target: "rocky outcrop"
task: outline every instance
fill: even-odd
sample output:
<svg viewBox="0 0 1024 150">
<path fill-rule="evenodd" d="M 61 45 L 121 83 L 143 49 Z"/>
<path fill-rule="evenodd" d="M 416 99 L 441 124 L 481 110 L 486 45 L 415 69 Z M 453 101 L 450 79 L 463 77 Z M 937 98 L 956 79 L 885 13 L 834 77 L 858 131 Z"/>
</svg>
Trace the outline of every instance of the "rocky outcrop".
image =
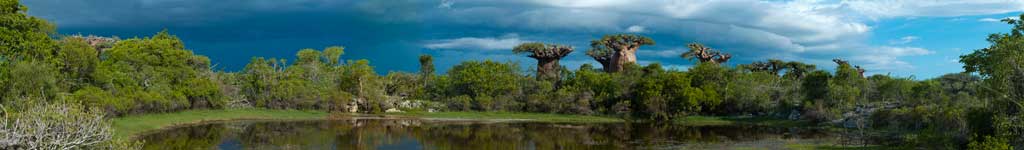
<svg viewBox="0 0 1024 150">
<path fill-rule="evenodd" d="M 881 110 L 890 110 L 898 108 L 900 103 L 886 102 L 884 103 L 879 103 L 871 105 L 858 105 L 851 111 L 846 112 L 842 114 L 840 118 L 831 121 L 832 124 L 842 127 L 847 128 L 865 128 L 871 124 L 870 117 L 875 113 Z"/>
<path fill-rule="evenodd" d="M 116 37 L 104 37 L 92 35 L 86 36 L 77 35 L 71 37 L 76 38 L 80 38 L 82 39 L 91 46 L 95 49 L 96 49 L 98 53 L 101 53 L 113 47 L 120 39 Z"/>
</svg>

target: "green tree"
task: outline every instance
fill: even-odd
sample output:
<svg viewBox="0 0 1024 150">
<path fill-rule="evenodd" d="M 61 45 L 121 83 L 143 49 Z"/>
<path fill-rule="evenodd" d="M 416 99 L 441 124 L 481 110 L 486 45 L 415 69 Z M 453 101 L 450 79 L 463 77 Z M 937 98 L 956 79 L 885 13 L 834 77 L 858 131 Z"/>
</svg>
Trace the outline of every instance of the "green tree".
<svg viewBox="0 0 1024 150">
<path fill-rule="evenodd" d="M 519 84 L 523 76 L 516 70 L 520 67 L 511 63 L 500 63 L 487 60 L 485 61 L 466 61 L 454 66 L 447 73 L 448 80 L 449 84 L 448 95 L 467 95 L 473 97 L 475 101 L 482 97 L 498 97 L 511 94 L 512 92 L 521 90 Z"/>
<path fill-rule="evenodd" d="M 340 46 L 332 46 L 325 48 L 323 51 L 324 58 L 328 66 L 338 66 L 341 61 L 341 56 L 344 55 L 344 47 Z"/>
<path fill-rule="evenodd" d="M 966 72 L 977 73 L 981 75 L 984 80 L 987 91 L 992 99 L 994 98 L 1005 104 L 1007 111 L 1011 113 L 1020 113 L 1024 108 L 1024 75 L 1024 19 L 1024 13 L 1016 19 L 1007 19 L 1001 20 L 1013 26 L 1009 33 L 998 33 L 989 35 L 987 41 L 991 44 L 989 47 L 977 50 L 969 54 L 961 56 L 960 62 L 964 63 L 964 68 Z"/>
<path fill-rule="evenodd" d="M 170 111 L 191 108 L 197 108 L 220 107 L 224 103 L 218 91 L 219 87 L 211 81 L 210 74 L 209 59 L 202 56 L 195 55 L 190 51 L 185 49 L 184 44 L 176 37 L 164 30 L 149 38 L 131 39 L 118 42 L 114 47 L 104 52 L 105 59 L 100 62 L 91 76 L 96 85 L 106 90 L 113 91 L 114 95 L 125 97 L 130 101 L 137 101 L 139 106 L 133 108 L 132 112 Z M 118 115 L 123 112 L 113 114 Z"/>
<path fill-rule="evenodd" d="M 861 76 L 859 71 L 845 61 L 837 59 L 833 60 L 838 64 L 836 71 L 833 77 L 829 79 L 828 90 L 828 98 L 826 102 L 826 107 L 845 109 L 861 101 L 862 99 L 863 87 L 866 83 L 866 79 Z"/>
<path fill-rule="evenodd" d="M 612 57 L 615 53 L 610 49 L 601 44 L 601 43 L 602 42 L 594 40 L 596 41 L 591 41 L 591 48 L 587 50 L 586 54 L 602 65 L 602 69 L 603 69 L 607 72 L 611 68 L 612 62 Z"/>
<path fill-rule="evenodd" d="M 294 65 L 318 65 L 322 63 L 323 62 L 321 58 L 323 57 L 322 53 L 321 52 L 314 49 L 303 49 L 298 52 L 297 52 L 296 56 L 297 58 Z"/>
<path fill-rule="evenodd" d="M 0 23 L 0 54 L 0 60 L 36 60 L 45 62 L 45 64 L 57 64 L 58 62 L 53 57 L 55 50 L 55 45 L 49 34 L 54 32 L 54 26 L 39 18 L 33 17 L 26 14 L 28 8 L 20 4 L 18 0 L 4 0 L 0 2 L 0 20 L 5 20 Z"/>
<path fill-rule="evenodd" d="M 806 78 L 803 79 L 802 86 L 803 92 L 808 101 L 817 101 L 824 100 L 828 92 L 829 83 L 829 79 L 833 77 L 827 72 L 821 70 L 817 70 L 809 73 Z"/>
<path fill-rule="evenodd" d="M 8 80 L 3 87 L 5 93 L 0 99 L 3 99 L 0 104 L 17 104 L 22 105 L 36 103 L 28 100 L 52 100 L 58 91 L 57 82 L 58 78 L 58 74 L 57 70 L 44 63 L 36 61 L 18 61 L 6 66 L 0 66 L 3 70 L 0 74 L 9 77 L 17 77 L 17 80 Z"/>
<path fill-rule="evenodd" d="M 99 53 L 82 38 L 80 37 L 66 37 L 58 42 L 59 51 L 58 52 L 58 57 L 62 62 L 63 66 L 61 66 L 60 71 L 64 76 L 65 81 L 63 83 L 71 92 L 91 83 L 91 79 L 89 75 L 94 72 L 96 66 L 99 62 Z"/>
<path fill-rule="evenodd" d="M 373 67 L 369 65 L 369 61 L 364 59 L 360 60 L 351 60 L 344 66 L 342 76 L 342 82 L 341 86 L 345 91 L 353 94 L 357 99 L 361 100 L 360 104 L 361 110 L 367 110 L 371 112 L 383 112 L 382 105 L 386 99 L 386 95 L 385 86 L 378 75 L 374 71 Z"/>
</svg>

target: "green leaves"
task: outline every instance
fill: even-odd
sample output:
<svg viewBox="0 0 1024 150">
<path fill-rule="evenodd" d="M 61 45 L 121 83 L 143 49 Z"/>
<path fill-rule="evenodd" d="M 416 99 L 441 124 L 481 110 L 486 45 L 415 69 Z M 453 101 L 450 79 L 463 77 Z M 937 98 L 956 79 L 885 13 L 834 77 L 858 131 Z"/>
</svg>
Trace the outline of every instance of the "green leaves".
<svg viewBox="0 0 1024 150">
<path fill-rule="evenodd" d="M 458 64 L 448 71 L 448 76 L 451 80 L 453 88 L 450 92 L 456 95 L 469 95 L 475 97 L 485 95 L 503 95 L 518 88 L 516 85 L 522 76 L 517 71 L 518 68 L 516 64 L 492 62 L 494 61 L 468 61 Z"/>
</svg>

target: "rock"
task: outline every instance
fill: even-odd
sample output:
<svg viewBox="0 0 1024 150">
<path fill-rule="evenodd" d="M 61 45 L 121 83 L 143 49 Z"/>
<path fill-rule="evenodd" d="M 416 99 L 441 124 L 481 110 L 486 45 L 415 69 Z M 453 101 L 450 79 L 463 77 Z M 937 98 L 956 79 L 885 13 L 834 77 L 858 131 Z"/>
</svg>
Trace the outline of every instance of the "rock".
<svg viewBox="0 0 1024 150">
<path fill-rule="evenodd" d="M 404 112 L 400 110 L 395 108 L 391 108 L 384 111 L 387 113 L 397 113 Z"/>
<path fill-rule="evenodd" d="M 359 110 L 358 102 L 357 101 L 359 100 L 354 100 L 348 104 L 348 112 L 353 113 L 357 113 Z"/>
<path fill-rule="evenodd" d="M 436 112 L 438 111 L 432 108 L 428 108 L 427 111 L 427 112 L 431 113 Z"/>
</svg>

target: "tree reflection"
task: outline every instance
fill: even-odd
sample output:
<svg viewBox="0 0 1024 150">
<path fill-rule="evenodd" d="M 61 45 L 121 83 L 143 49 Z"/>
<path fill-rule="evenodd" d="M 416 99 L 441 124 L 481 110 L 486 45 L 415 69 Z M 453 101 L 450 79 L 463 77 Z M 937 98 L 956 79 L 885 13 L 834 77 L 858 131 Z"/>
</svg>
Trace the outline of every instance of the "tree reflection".
<svg viewBox="0 0 1024 150">
<path fill-rule="evenodd" d="M 459 121 L 437 121 L 410 119 L 351 119 L 349 120 L 281 122 L 241 122 L 184 127 L 154 134 L 144 137 L 147 149 L 338 149 L 352 149 L 356 150 L 373 149 L 503 149 L 623 149 L 668 148 L 679 146 L 754 141 L 769 139 L 819 139 L 833 137 L 830 133 L 821 130 L 796 128 L 778 128 L 758 126 L 688 126 L 646 123 L 640 124 L 611 123 L 605 124 L 539 123 L 529 122 L 481 122 Z M 225 126 L 238 126 L 238 130 L 228 130 Z"/>
</svg>

